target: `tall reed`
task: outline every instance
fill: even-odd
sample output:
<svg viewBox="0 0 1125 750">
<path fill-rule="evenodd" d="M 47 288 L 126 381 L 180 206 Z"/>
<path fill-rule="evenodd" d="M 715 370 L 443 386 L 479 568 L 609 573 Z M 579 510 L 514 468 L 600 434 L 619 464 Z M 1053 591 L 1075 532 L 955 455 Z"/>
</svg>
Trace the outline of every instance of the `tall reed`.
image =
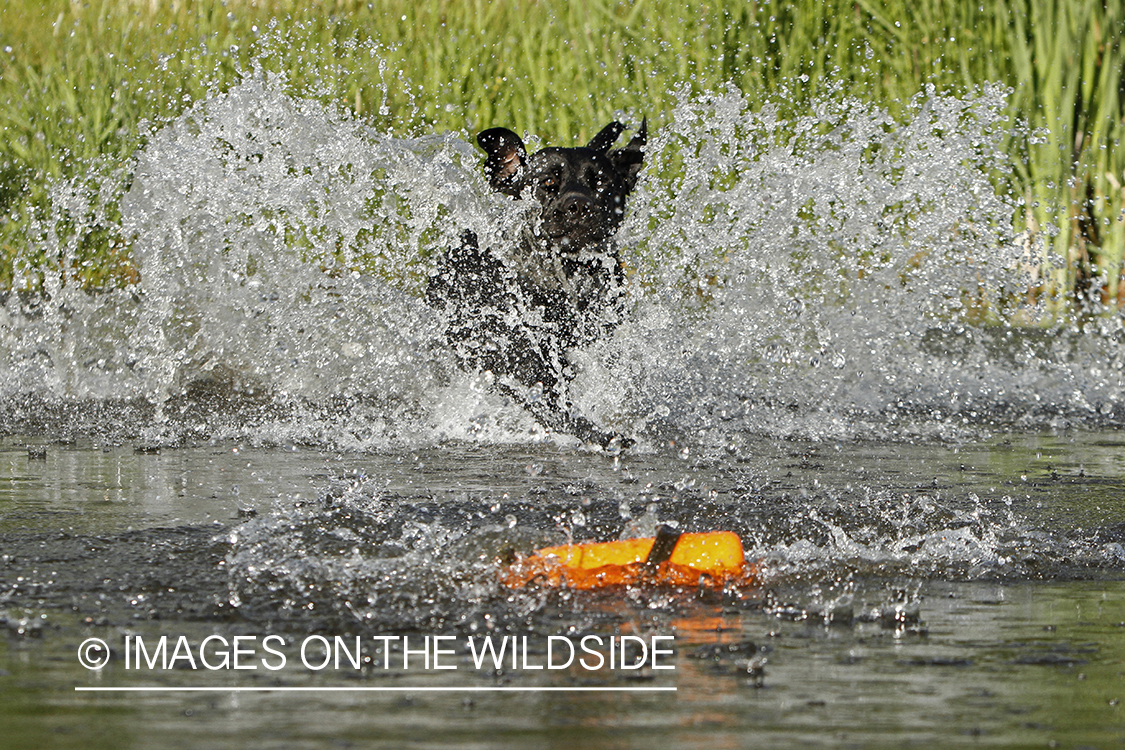
<svg viewBox="0 0 1125 750">
<path fill-rule="evenodd" d="M 795 113 L 819 96 L 842 92 L 876 102 L 896 115 L 928 84 L 945 93 L 964 93 L 987 81 L 1010 85 L 1012 175 L 1003 188 L 1025 198 L 1024 211 L 1012 221 L 1041 252 L 1041 293 L 1065 311 L 1078 292 L 1097 293 L 1112 303 L 1125 304 L 1122 261 L 1125 250 L 1125 152 L 1121 148 L 1125 83 L 1122 43 L 1125 21 L 1120 4 L 1106 0 L 780 0 L 686 0 L 540 0 L 526 3 L 478 0 L 227 0 L 96 0 L 90 2 L 7 0 L 0 17 L 0 287 L 34 283 L 12 267 L 30 224 L 46 221 L 47 189 L 53 180 L 125 162 L 151 129 L 211 92 L 228 86 L 254 62 L 284 75 L 292 92 L 335 102 L 394 132 L 418 133 L 449 129 L 466 133 L 495 124 L 538 133 L 554 143 L 581 142 L 611 117 L 648 118 L 655 128 L 671 110 L 678 86 L 704 91 L 734 84 L 756 103 L 779 99 Z M 69 264 L 66 275 L 92 289 L 131 281 L 127 242 L 108 229 L 76 241 L 66 258 L 35 257 L 30 265 L 43 269 Z"/>
</svg>

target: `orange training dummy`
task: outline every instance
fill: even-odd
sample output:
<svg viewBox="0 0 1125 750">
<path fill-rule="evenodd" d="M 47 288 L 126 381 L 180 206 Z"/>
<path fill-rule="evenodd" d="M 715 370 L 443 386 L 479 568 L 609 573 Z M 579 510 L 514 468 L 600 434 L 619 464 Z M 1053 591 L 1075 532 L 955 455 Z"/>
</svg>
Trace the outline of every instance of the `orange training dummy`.
<svg viewBox="0 0 1125 750">
<path fill-rule="evenodd" d="M 534 584 L 583 590 L 640 584 L 695 587 L 701 585 L 716 587 L 734 581 L 751 582 L 756 571 L 746 563 L 740 538 L 732 532 L 680 533 L 666 526 L 660 526 L 656 536 L 603 543 L 572 544 L 541 549 L 529 556 L 520 558 L 502 573 L 501 581 L 512 588 Z"/>
</svg>

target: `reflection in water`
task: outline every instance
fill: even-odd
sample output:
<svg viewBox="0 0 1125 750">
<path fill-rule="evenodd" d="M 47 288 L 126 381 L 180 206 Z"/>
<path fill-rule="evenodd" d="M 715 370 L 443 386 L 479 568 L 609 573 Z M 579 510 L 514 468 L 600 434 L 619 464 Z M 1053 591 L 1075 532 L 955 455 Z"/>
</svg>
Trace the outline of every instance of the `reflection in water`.
<svg viewBox="0 0 1125 750">
<path fill-rule="evenodd" d="M 0 716 L 23 746 L 68 747 L 79 733 L 85 747 L 231 746 L 277 738 L 290 747 L 318 747 L 330 739 L 391 748 L 413 740 L 440 747 L 482 742 L 492 747 L 641 746 L 657 735 L 670 747 L 818 744 L 833 746 L 898 747 L 911 743 L 944 745 L 985 741 L 1006 746 L 1113 746 L 1125 731 L 1121 701 L 1125 591 L 1120 584 L 1002 585 L 932 582 L 921 587 L 923 630 L 898 629 L 879 623 L 826 624 L 778 617 L 760 609 L 731 613 L 699 603 L 672 617 L 658 616 L 655 627 L 676 634 L 676 670 L 644 684 L 676 685 L 675 694 L 410 693 L 368 694 L 208 693 L 76 696 L 71 685 L 166 684 L 409 686 L 574 685 L 571 674 L 507 671 L 503 676 L 456 669 L 438 677 L 403 674 L 389 678 L 373 671 L 343 679 L 295 666 L 266 677 L 257 674 L 200 676 L 190 672 L 125 674 L 119 659 L 95 678 L 76 667 L 72 645 L 90 633 L 111 634 L 113 629 L 77 627 L 70 618 L 52 613 L 49 620 L 59 635 L 40 638 L 10 637 L 0 643 Z M 181 621 L 173 629 L 199 639 L 213 629 Z M 168 624 L 139 622 L 129 632 L 151 634 L 167 632 Z M 49 699 L 52 707 L 48 718 L 35 709 Z"/>
</svg>

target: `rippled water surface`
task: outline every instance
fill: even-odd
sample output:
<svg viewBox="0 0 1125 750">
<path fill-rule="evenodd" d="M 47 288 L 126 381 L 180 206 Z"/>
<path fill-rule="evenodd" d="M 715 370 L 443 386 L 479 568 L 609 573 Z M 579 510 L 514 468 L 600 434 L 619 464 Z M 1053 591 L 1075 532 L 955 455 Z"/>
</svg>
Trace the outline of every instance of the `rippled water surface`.
<svg viewBox="0 0 1125 750">
<path fill-rule="evenodd" d="M 911 743 L 1116 746 L 1125 740 L 1125 719 L 1118 703 L 1125 680 L 1125 532 L 1120 440 L 1115 433 L 1012 437 L 960 446 L 754 440 L 743 455 L 694 456 L 670 445 L 652 455 L 609 457 L 550 446 L 483 447 L 459 444 L 392 456 L 220 444 L 138 451 L 132 445 L 46 444 L 46 458 L 28 458 L 28 435 L 7 440 L 3 452 L 4 673 L 5 719 L 31 746 L 87 744 L 95 731 L 105 746 L 230 746 L 249 742 L 313 747 L 329 738 L 365 746 L 427 745 L 554 746 L 561 741 L 617 748 L 669 735 L 673 744 L 821 744 L 899 746 Z M 123 636 L 273 635 L 298 643 L 310 634 L 451 636 L 456 644 L 483 633 L 527 635 L 540 644 L 551 634 L 674 634 L 675 670 L 642 674 L 475 670 L 459 645 L 456 672 L 381 667 L 382 653 L 371 640 L 366 668 L 325 673 L 292 663 L 278 673 L 127 670 L 122 663 Z M 657 519 L 691 529 L 738 530 L 762 570 L 758 585 L 716 593 L 645 590 L 560 594 L 506 589 L 497 582 L 499 548 L 550 541 L 616 538 L 629 526 L 651 528 Z M 73 694 L 76 686 L 415 687 L 418 693 L 213 693 Z M 674 694 L 432 693 L 427 688 L 591 686 L 676 686 Z M 117 647 L 116 658 L 99 673 L 81 669 L 74 654 L 86 637 L 101 637 Z"/>
<path fill-rule="evenodd" d="M 1004 92 L 984 89 L 974 99 L 921 95 L 902 121 L 838 96 L 796 121 L 749 109 L 737 92 L 689 95 L 652 137 L 643 177 L 618 238 L 630 268 L 628 321 L 605 340 L 570 356 L 572 402 L 584 416 L 637 442 L 624 453 L 593 451 L 541 427 L 479 373 L 460 372 L 420 291 L 437 255 L 468 227 L 493 244 L 526 215 L 485 187 L 476 150 L 456 134 L 395 139 L 323 105 L 286 95 L 284 83 L 258 71 L 153 132 L 135 159 L 52 187 L 53 218 L 34 228 L 25 253 L 73 259 L 84 232 L 107 232 L 133 247 L 141 282 L 94 296 L 52 277 L 5 295 L 0 308 L 0 727 L 17 747 L 597 746 L 1002 746 L 1123 747 L 1125 738 L 1125 447 L 1120 312 L 1090 308 L 1080 322 L 1062 322 L 1030 294 L 1029 242 L 1007 230 L 1021 199 L 1001 192 Z M 594 592 L 505 587 L 499 576 L 513 554 L 549 544 L 651 535 L 659 525 L 738 532 L 759 573 L 753 582 L 716 591 L 643 587 Z M 136 669 L 127 642 L 278 637 L 290 655 L 310 636 L 361 640 L 361 667 L 314 670 L 293 657 L 279 670 Z M 668 669 L 537 670 L 551 637 L 676 637 Z M 527 663 L 473 669 L 469 640 L 485 636 L 528 638 Z M 453 671 L 402 667 L 403 640 L 447 637 Z M 77 658 L 87 638 L 102 638 L 114 651 L 104 668 L 85 670 Z M 263 688 L 396 688 L 386 692 L 237 692 Z M 77 686 L 162 688 L 132 693 L 74 691 Z M 620 688 L 607 694 L 539 688 Z"/>
</svg>

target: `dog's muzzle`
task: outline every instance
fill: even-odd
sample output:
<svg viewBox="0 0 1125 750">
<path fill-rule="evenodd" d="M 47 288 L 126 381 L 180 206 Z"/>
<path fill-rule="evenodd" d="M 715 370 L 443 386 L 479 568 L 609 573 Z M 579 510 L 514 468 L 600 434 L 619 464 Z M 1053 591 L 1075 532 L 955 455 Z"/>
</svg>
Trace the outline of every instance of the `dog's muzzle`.
<svg viewBox="0 0 1125 750">
<path fill-rule="evenodd" d="M 562 196 L 553 204 L 545 208 L 542 227 L 546 235 L 554 242 L 572 252 L 576 251 L 591 244 L 602 242 L 610 236 L 614 228 L 611 214 L 588 197 L 579 193 Z"/>
</svg>

